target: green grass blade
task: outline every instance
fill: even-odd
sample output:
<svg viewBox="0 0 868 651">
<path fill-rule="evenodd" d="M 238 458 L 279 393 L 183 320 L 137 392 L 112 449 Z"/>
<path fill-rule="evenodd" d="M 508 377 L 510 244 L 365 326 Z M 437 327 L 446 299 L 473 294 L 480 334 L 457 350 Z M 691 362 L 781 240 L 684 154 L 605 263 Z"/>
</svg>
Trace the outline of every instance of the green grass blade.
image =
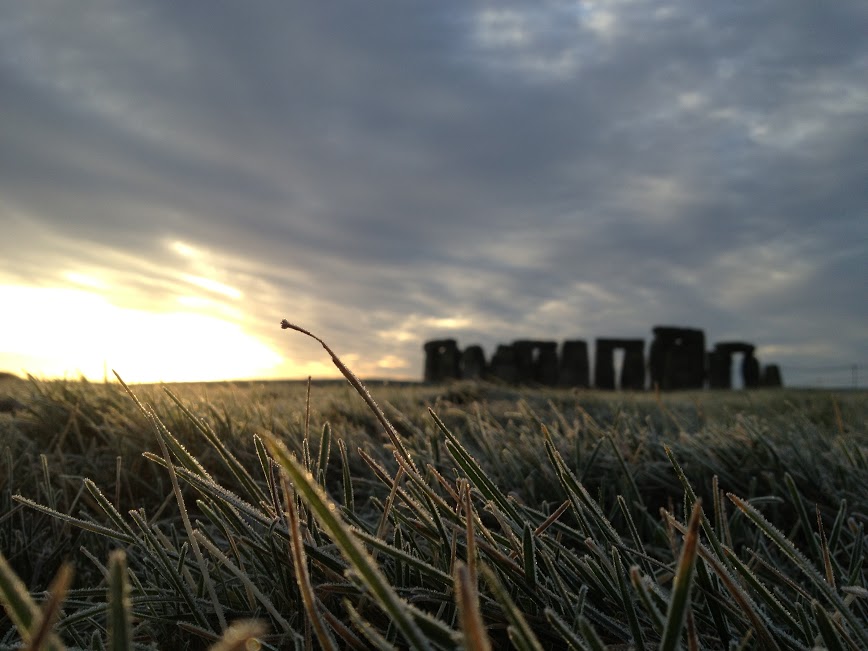
<svg viewBox="0 0 868 651">
<path fill-rule="evenodd" d="M 26 642 L 31 641 L 42 625 L 43 615 L 39 607 L 33 600 L 22 582 L 12 569 L 4 555 L 0 551 L 0 600 L 10 619 L 17 629 L 22 639 Z M 65 648 L 55 634 L 51 633 L 45 642 L 48 649 L 59 651 Z"/>
<path fill-rule="evenodd" d="M 649 574 L 653 574 L 653 569 L 650 561 L 647 556 L 645 546 L 640 536 L 631 513 L 623 496 L 617 495 L 616 499 L 621 512 L 624 517 L 628 527 L 633 544 L 640 553 L 639 559 L 642 563 L 644 571 Z"/>
<path fill-rule="evenodd" d="M 831 587 L 820 573 L 800 551 L 752 505 L 732 494 L 727 494 L 731 501 L 773 542 L 789 557 L 819 591 L 825 595 L 843 619 L 845 619 L 863 646 L 868 649 L 868 630 L 864 621 L 860 621 L 851 609 L 847 607 L 840 595 Z"/>
<path fill-rule="evenodd" d="M 836 552 L 842 529 L 843 524 L 846 518 L 847 506 L 847 499 L 840 499 L 839 508 L 829 536 L 828 546 L 832 554 Z"/>
<path fill-rule="evenodd" d="M 542 651 L 542 646 L 524 616 L 510 596 L 508 592 L 493 570 L 488 565 L 480 564 L 479 570 L 497 600 L 500 604 L 510 626 L 510 638 L 518 648 L 536 651 Z"/>
<path fill-rule="evenodd" d="M 627 463 L 613 436 L 606 436 L 617 458 L 623 474 L 628 480 L 629 485 L 635 501 L 640 504 L 642 503 L 643 499 L 638 487 L 633 473 L 630 467 Z"/>
<path fill-rule="evenodd" d="M 321 485 L 325 488 L 325 483 L 331 445 L 331 427 L 327 421 L 323 426 L 321 436 L 315 475 Z"/>
<path fill-rule="evenodd" d="M 621 544 L 620 536 L 603 512 L 599 504 L 590 494 L 584 486 L 566 465 L 561 454 L 556 448 L 546 429 L 544 444 L 555 466 L 563 487 L 575 505 L 582 504 L 591 516 L 608 541 L 615 544 Z"/>
<path fill-rule="evenodd" d="M 168 469 L 173 490 L 185 530 L 201 573 L 219 623 L 220 630 L 225 629 L 227 624 L 222 606 L 217 597 L 214 584 L 210 577 L 208 567 L 202 554 L 191 524 L 174 466 L 171 461 L 165 440 L 162 432 L 165 428 L 153 412 L 150 417 L 155 428 L 155 433 Z M 206 479 L 210 479 L 210 475 L 202 475 Z"/>
<path fill-rule="evenodd" d="M 281 473 L 282 485 L 286 507 L 285 515 L 291 538 L 290 551 L 298 585 L 304 606 L 321 647 L 326 651 L 336 651 L 337 646 L 333 637 L 327 628 L 319 611 L 313 587 L 310 580 L 295 500 L 295 496 L 289 486 L 289 481 L 285 473 Z"/>
<path fill-rule="evenodd" d="M 584 617 L 579 618 L 579 627 L 581 632 L 588 647 L 592 651 L 606 651 L 606 646 L 590 622 Z"/>
<path fill-rule="evenodd" d="M 674 651 L 680 646 L 680 640 L 690 603 L 690 592 L 692 587 L 698 546 L 698 534 L 701 517 L 701 502 L 697 499 L 693 505 L 691 514 L 675 574 L 674 585 L 667 613 L 666 622 L 660 645 L 660 651 Z"/>
<path fill-rule="evenodd" d="M 630 579 L 645 612 L 651 621 L 656 631 L 661 634 L 665 626 L 665 620 L 664 616 L 657 607 L 652 596 L 651 591 L 647 582 L 649 580 L 641 575 L 638 566 L 632 566 L 630 569 Z"/>
<path fill-rule="evenodd" d="M 784 480 L 790 495 L 790 499 L 798 514 L 799 521 L 802 527 L 805 538 L 809 541 L 809 545 L 815 562 L 819 563 L 823 563 L 823 554 L 817 541 L 812 534 L 813 530 L 813 526 L 803 499 L 799 491 L 791 474 L 787 471 L 784 475 Z"/>
<path fill-rule="evenodd" d="M 132 641 L 130 588 L 127 576 L 126 555 L 123 550 L 113 550 L 109 556 L 109 579 L 107 599 L 108 609 L 108 650 L 113 651 L 127 651 L 132 648 Z"/>
<path fill-rule="evenodd" d="M 408 604 L 400 598 L 369 554 L 362 546 L 352 531 L 341 519 L 338 508 L 326 495 L 322 489 L 304 470 L 300 463 L 293 458 L 284 444 L 272 436 L 268 436 L 265 441 L 272 456 L 288 474 L 296 490 L 302 497 L 314 515 L 335 543 L 367 588 L 374 596 L 385 612 L 390 616 L 411 646 L 420 649 L 430 649 L 430 645 L 414 621 Z"/>
<path fill-rule="evenodd" d="M 19 495 L 15 495 L 11 498 L 16 502 L 27 506 L 30 508 L 74 525 L 82 529 L 116 540 L 125 544 L 134 544 L 135 538 L 124 533 L 99 524 L 79 519 L 37 503 L 25 497 Z"/>
<path fill-rule="evenodd" d="M 644 639 L 633 600 L 627 586 L 627 581 L 626 574 L 620 554 L 617 549 L 613 548 L 611 550 L 615 574 L 617 577 L 623 608 L 626 614 L 635 647 L 637 650 L 641 651 L 645 648 Z"/>
<path fill-rule="evenodd" d="M 736 579 L 732 577 L 724 564 L 710 551 L 700 544 L 698 548 L 698 552 L 702 558 L 711 568 L 718 577 L 753 627 L 762 643 L 764 649 L 779 650 L 780 648 L 768 627 L 760 610 L 738 583 Z M 686 535 L 687 529 L 679 523 L 670 515 L 665 514 L 671 524 Z"/>
<path fill-rule="evenodd" d="M 817 601 L 812 601 L 812 608 L 819 631 L 828 651 L 845 651 L 845 646 L 828 614 L 825 610 Z"/>
<path fill-rule="evenodd" d="M 561 637 L 566 644 L 568 648 L 574 651 L 585 651 L 587 647 L 583 641 L 557 613 L 550 608 L 546 608 L 544 613 L 548 621 Z"/>
<path fill-rule="evenodd" d="M 354 607 L 348 601 L 344 601 L 344 607 L 349 615 L 351 621 L 356 628 L 374 648 L 380 651 L 397 651 L 397 647 L 392 644 L 383 636 L 379 632 L 376 627 L 362 617 Z"/>
<path fill-rule="evenodd" d="M 537 575 L 536 552 L 535 538 L 529 522 L 525 522 L 523 533 L 523 564 L 525 576 L 531 588 L 536 590 L 537 582 Z"/>
<path fill-rule="evenodd" d="M 73 572 L 71 564 L 63 563 L 52 581 L 48 591 L 48 597 L 41 607 L 40 611 L 39 626 L 34 629 L 29 646 L 33 650 L 49 649 L 63 645 L 55 631 L 55 625 L 60 615 L 60 609 L 67 595 L 72 582 Z"/>
<path fill-rule="evenodd" d="M 249 590 L 262 605 L 280 627 L 287 633 L 293 632 L 291 625 L 276 608 L 270 598 L 266 595 L 254 584 L 249 576 L 200 531 L 193 531 L 193 537 L 244 585 L 245 589 Z"/>
<path fill-rule="evenodd" d="M 339 439 L 338 444 L 341 460 L 342 476 L 344 500 L 344 507 L 351 513 L 355 513 L 355 505 L 351 474 L 347 452 L 346 445 L 343 439 Z"/>
<path fill-rule="evenodd" d="M 455 461 L 467 475 L 475 487 L 488 499 L 496 503 L 499 508 L 515 522 L 519 522 L 521 519 L 515 507 L 489 478 L 487 474 L 473 457 L 464 447 L 457 438 L 446 426 L 433 410 L 429 408 L 429 412 L 440 430 L 447 437 L 447 449 Z"/>
<path fill-rule="evenodd" d="M 324 341 L 307 330 L 291 323 L 284 319 L 281 323 L 281 329 L 292 329 L 316 340 L 327 352 L 336 366 L 366 403 L 385 430 L 396 450 L 413 471 L 418 472 L 411 456 L 404 445 L 398 432 L 375 401 L 365 386 L 331 349 Z"/>
<path fill-rule="evenodd" d="M 354 530 L 354 535 L 375 549 L 398 562 L 403 563 L 417 571 L 428 580 L 439 586 L 444 588 L 451 585 L 453 579 L 449 574 L 438 569 L 423 559 L 391 545 L 385 541 L 371 534 L 358 530 Z"/>
<path fill-rule="evenodd" d="M 94 498 L 112 522 L 122 531 L 128 536 L 134 537 L 134 533 L 132 529 L 117 510 L 113 504 L 107 499 L 94 482 L 89 479 L 85 478 L 83 482 L 88 491 Z"/>
<path fill-rule="evenodd" d="M 164 391 L 181 410 L 194 426 L 206 439 L 218 453 L 226 466 L 250 494 L 251 499 L 262 500 L 266 498 L 265 494 L 247 470 L 232 453 L 226 445 L 217 435 L 209 425 L 194 415 L 190 409 L 167 387 L 163 387 Z"/>
</svg>

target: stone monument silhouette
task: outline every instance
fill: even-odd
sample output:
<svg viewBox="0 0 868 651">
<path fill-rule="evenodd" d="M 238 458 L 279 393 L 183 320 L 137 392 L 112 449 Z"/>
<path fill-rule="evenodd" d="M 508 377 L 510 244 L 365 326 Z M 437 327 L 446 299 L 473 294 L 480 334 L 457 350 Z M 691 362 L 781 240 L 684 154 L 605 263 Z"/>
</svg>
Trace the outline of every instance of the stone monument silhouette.
<svg viewBox="0 0 868 651">
<path fill-rule="evenodd" d="M 557 343 L 553 341 L 526 339 L 515 340 L 511 344 L 499 345 L 488 364 L 482 346 L 472 345 L 460 352 L 455 339 L 437 339 L 424 343 L 425 358 L 424 381 L 432 383 L 461 379 L 485 379 L 511 384 L 529 384 L 588 388 L 590 384 L 590 369 L 587 342 L 577 339 L 564 341 L 559 356 Z M 707 385 L 713 389 L 731 389 L 732 355 L 742 354 L 741 373 L 745 388 L 783 386 L 779 365 L 771 364 L 761 369 L 753 344 L 736 341 L 719 342 L 709 353 L 705 348 L 705 334 L 701 329 L 671 326 L 655 326 L 649 352 L 648 367 L 652 387 L 667 390 L 701 389 Z M 595 343 L 594 388 L 604 390 L 642 390 L 646 388 L 645 343 L 643 339 L 598 338 Z M 620 386 L 616 386 L 614 352 L 619 349 L 624 351 L 620 380 Z"/>
<path fill-rule="evenodd" d="M 714 350 L 709 354 L 709 387 L 717 389 L 732 389 L 731 379 L 732 375 L 732 354 L 742 354 L 741 374 L 745 388 L 755 388 L 759 386 L 760 380 L 760 370 L 759 363 L 754 354 L 755 346 L 749 343 L 732 341 L 716 343 Z"/>
<path fill-rule="evenodd" d="M 620 388 L 627 390 L 641 390 L 645 388 L 644 339 L 624 339 L 598 338 L 596 342 L 595 359 L 595 388 L 613 390 L 617 387 L 614 363 L 614 351 L 619 348 L 624 350 L 621 374 Z"/>
<path fill-rule="evenodd" d="M 588 346 L 584 340 L 568 340 L 563 343 L 560 359 L 559 372 L 559 384 L 563 386 L 588 388 L 590 384 Z"/>
<path fill-rule="evenodd" d="M 453 338 L 426 342 L 424 348 L 426 355 L 425 361 L 424 378 L 426 382 L 438 382 L 460 378 L 459 365 L 460 360 L 457 343 Z"/>
<path fill-rule="evenodd" d="M 650 349 L 649 362 L 652 388 L 657 387 L 663 390 L 700 389 L 704 386 L 706 375 L 705 333 L 698 329 L 669 326 L 657 326 L 652 329 L 654 336 Z"/>
</svg>

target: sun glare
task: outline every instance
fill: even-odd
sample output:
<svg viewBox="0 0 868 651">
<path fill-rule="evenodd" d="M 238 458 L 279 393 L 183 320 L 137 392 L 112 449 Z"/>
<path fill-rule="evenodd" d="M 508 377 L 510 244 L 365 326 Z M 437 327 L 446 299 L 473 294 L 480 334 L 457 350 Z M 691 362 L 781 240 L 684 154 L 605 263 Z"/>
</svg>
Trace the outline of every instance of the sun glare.
<svg viewBox="0 0 868 651">
<path fill-rule="evenodd" d="M 193 258 L 193 259 L 201 257 L 201 253 L 198 249 L 180 241 L 174 241 L 169 244 L 169 248 L 179 255 L 186 258 Z"/>
<path fill-rule="evenodd" d="M 215 280 L 209 278 L 185 274 L 181 276 L 184 281 L 201 288 L 233 299 L 239 299 L 243 295 L 241 291 L 235 288 Z"/>
<path fill-rule="evenodd" d="M 82 375 L 91 380 L 102 380 L 107 369 L 116 369 L 124 379 L 132 382 L 175 381 L 198 381 L 274 377 L 284 360 L 279 353 L 243 330 L 240 325 L 206 315 L 181 311 L 161 313 L 118 307 L 97 294 L 78 288 L 36 288 L 16 286 L 0 286 L 0 305 L 15 306 L 14 311 L 6 314 L 0 323 L 0 370 L 30 373 L 38 377 L 78 377 Z"/>
</svg>

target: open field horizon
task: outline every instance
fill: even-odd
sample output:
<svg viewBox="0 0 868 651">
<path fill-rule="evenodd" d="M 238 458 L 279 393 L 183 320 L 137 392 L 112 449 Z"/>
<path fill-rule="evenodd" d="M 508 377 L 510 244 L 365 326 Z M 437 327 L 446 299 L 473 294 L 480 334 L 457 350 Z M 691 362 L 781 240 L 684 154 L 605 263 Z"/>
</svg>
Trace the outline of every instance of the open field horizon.
<svg viewBox="0 0 868 651">
<path fill-rule="evenodd" d="M 404 650 L 737 651 L 868 650 L 868 300 L 868 166 L 868 2 L 563 0 L 431 3 L 84 1 L 0 2 L 0 651 Z"/>
<path fill-rule="evenodd" d="M 784 367 L 784 388 L 801 390 L 834 391 L 868 391 L 868 365 L 860 364 L 833 366 L 834 374 L 823 377 L 814 371 L 801 372 L 802 378 L 806 373 L 815 375 L 814 380 L 803 380 L 799 382 L 797 373 L 795 382 L 787 382 L 786 367 Z M 313 383 L 323 385 L 340 384 L 346 381 L 336 369 L 334 373 L 328 376 L 268 377 L 232 378 L 209 380 L 178 380 L 174 381 L 154 380 L 142 381 L 128 380 L 124 373 L 118 371 L 124 381 L 131 385 L 206 385 L 233 384 L 240 385 L 262 383 L 306 383 L 309 377 Z M 46 376 L 28 373 L 24 370 L 14 371 L 7 369 L 0 369 L 0 381 L 7 379 L 26 381 L 31 377 L 38 381 L 77 381 L 82 379 L 93 384 L 118 382 L 110 370 L 97 377 L 85 377 L 78 373 L 56 376 Z M 423 385 L 427 382 L 420 376 L 367 376 L 361 377 L 365 382 L 378 385 Z M 707 387 L 699 391 L 741 391 L 758 389 L 745 389 L 741 384 L 741 379 L 733 373 L 733 389 L 711 389 Z M 613 392 L 609 390 L 589 387 L 575 389 L 583 391 Z M 643 392 L 653 392 L 654 388 L 648 387 L 641 391 L 623 390 L 628 393 Z M 762 387 L 758 390 L 775 390 Z M 616 394 L 623 389 L 615 389 Z"/>
</svg>

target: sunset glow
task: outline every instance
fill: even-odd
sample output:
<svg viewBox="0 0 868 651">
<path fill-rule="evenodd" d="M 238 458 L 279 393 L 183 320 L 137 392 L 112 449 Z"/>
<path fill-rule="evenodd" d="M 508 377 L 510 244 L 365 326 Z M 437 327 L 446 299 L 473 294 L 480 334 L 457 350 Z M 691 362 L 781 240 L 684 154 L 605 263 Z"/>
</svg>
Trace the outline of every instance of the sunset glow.
<svg viewBox="0 0 868 651">
<path fill-rule="evenodd" d="M 337 371 L 315 341 L 279 330 L 283 317 L 318 334 L 363 377 L 422 379 L 425 340 L 449 339 L 482 347 L 489 360 L 500 344 L 523 339 L 558 341 L 612 337 L 650 339 L 655 324 L 701 328 L 709 342 L 750 341 L 782 368 L 785 384 L 854 386 L 868 362 L 868 306 L 863 285 L 868 236 L 864 142 L 868 141 L 864 0 L 798 5 L 778 0 L 731 3 L 666 2 L 440 3 L 375 13 L 363 2 L 332 9 L 328 3 L 140 3 L 118 0 L 93 11 L 62 10 L 39 2 L 7 2 L 0 27 L 0 111 L 0 371 L 98 379 L 113 366 L 133 380 L 337 377 Z"/>
<path fill-rule="evenodd" d="M 8 345 L 0 350 L 0 368 L 20 373 L 26 371 L 38 377 L 85 377 L 91 380 L 102 380 L 106 371 L 117 370 L 126 380 L 138 382 L 171 381 L 199 381 L 223 379 L 261 378 L 292 370 L 281 366 L 284 360 L 281 354 L 247 333 L 237 324 L 193 312 L 174 312 L 156 313 L 114 306 L 100 295 L 77 289 L 36 288 L 1 286 L 0 303 L 17 305 L 16 313 L 0 321 L 0 342 L 14 342 L 14 351 Z"/>
</svg>

